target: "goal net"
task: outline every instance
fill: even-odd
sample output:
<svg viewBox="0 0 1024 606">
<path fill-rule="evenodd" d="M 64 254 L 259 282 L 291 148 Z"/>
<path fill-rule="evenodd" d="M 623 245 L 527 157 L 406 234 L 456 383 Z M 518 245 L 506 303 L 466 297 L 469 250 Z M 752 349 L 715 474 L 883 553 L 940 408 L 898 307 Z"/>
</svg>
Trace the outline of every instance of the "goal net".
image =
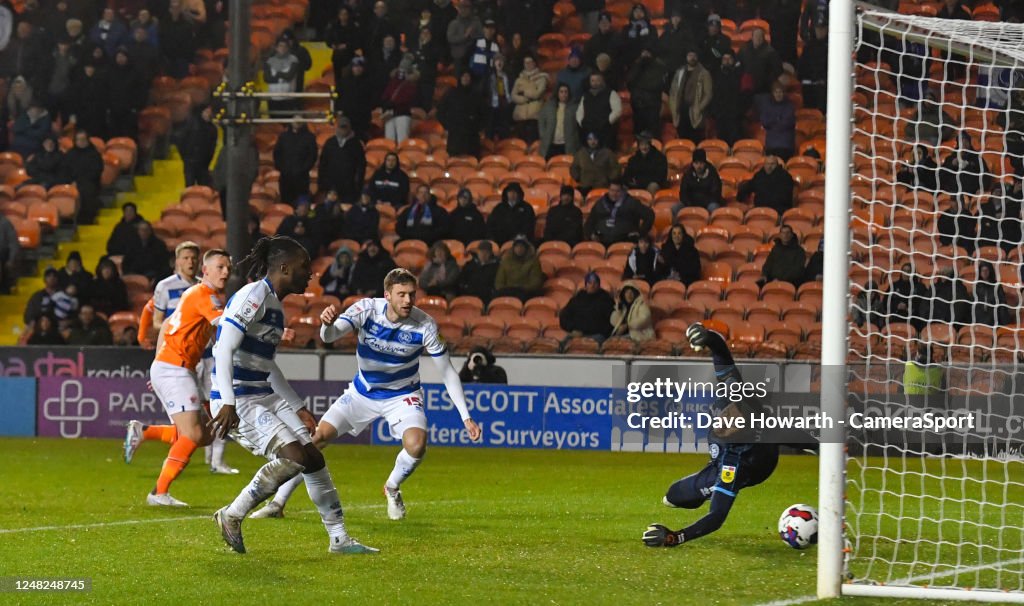
<svg viewBox="0 0 1024 606">
<path fill-rule="evenodd" d="M 1022 227 L 1021 156 L 1024 146 L 1024 25 L 974 20 L 950 20 L 861 9 L 856 15 L 853 80 L 848 353 L 848 411 L 865 414 L 847 427 L 844 531 L 846 546 L 843 594 L 1024 602 L 1024 406 L 1019 395 L 1024 389 L 1018 363 L 1024 335 L 1020 305 Z M 956 425 L 943 429 L 923 421 L 930 416 Z M 880 427 L 861 428 L 867 418 L 904 420 L 879 422 Z"/>
</svg>

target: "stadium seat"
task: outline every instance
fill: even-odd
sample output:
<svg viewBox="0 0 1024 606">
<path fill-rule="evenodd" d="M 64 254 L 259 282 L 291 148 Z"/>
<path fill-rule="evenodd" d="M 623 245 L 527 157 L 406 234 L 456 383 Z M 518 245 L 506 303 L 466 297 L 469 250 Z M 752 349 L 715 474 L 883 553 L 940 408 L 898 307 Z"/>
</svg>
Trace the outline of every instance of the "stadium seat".
<svg viewBox="0 0 1024 606">
<path fill-rule="evenodd" d="M 688 287 L 686 293 L 688 301 L 696 303 L 703 303 L 705 307 L 720 300 L 722 291 L 724 286 L 724 282 L 701 280 L 693 283 Z"/>
<path fill-rule="evenodd" d="M 638 344 L 635 351 L 636 355 L 647 356 L 657 356 L 662 357 L 674 355 L 675 348 L 675 344 L 671 341 L 660 339 L 652 339 Z"/>
<path fill-rule="evenodd" d="M 784 301 L 779 304 L 781 311 L 782 319 L 784 322 L 802 326 L 809 326 L 815 323 L 817 318 L 817 310 L 804 303 L 789 301 Z M 765 303 L 773 303 L 766 300 Z"/>
<path fill-rule="evenodd" d="M 598 242 L 585 241 L 577 244 L 572 250 L 572 260 L 574 264 L 583 269 L 589 269 L 603 262 L 606 251 L 604 245 Z"/>
<path fill-rule="evenodd" d="M 600 349 L 599 343 L 594 339 L 587 337 L 573 337 L 566 342 L 563 349 L 563 353 L 579 355 L 594 355 L 599 353 Z"/>
<path fill-rule="evenodd" d="M 751 304 L 747 308 L 747 321 L 754 323 L 765 324 L 763 323 L 778 321 L 781 316 L 781 311 L 779 306 L 768 302 L 756 302 Z"/>
<path fill-rule="evenodd" d="M 428 297 L 418 298 L 415 305 L 431 316 L 436 320 L 446 315 L 448 306 L 447 301 L 443 296 L 426 296 Z"/>
<path fill-rule="evenodd" d="M 673 280 L 660 280 L 651 288 L 649 302 L 658 304 L 670 309 L 678 305 L 683 302 L 686 296 L 686 286 L 681 282 Z"/>
<path fill-rule="evenodd" d="M 600 353 L 603 355 L 611 355 L 615 356 L 628 355 L 632 355 L 637 348 L 637 343 L 627 336 L 615 336 L 607 339 L 601 344 Z"/>
<path fill-rule="evenodd" d="M 487 316 L 496 319 L 500 319 L 507 322 L 511 319 L 519 318 L 522 312 L 523 304 L 519 299 L 514 297 L 502 296 L 491 300 L 487 307 Z"/>
<path fill-rule="evenodd" d="M 744 281 L 737 281 L 729 284 L 725 290 L 725 300 L 736 305 L 744 307 L 754 304 L 758 301 L 759 289 L 756 282 L 746 280 Z"/>
<path fill-rule="evenodd" d="M 504 321 L 492 319 L 486 316 L 484 316 L 468 324 L 469 330 L 471 336 L 488 338 L 492 339 L 500 337 L 504 335 L 505 325 Z"/>
<path fill-rule="evenodd" d="M 795 348 L 803 341 L 801 331 L 798 326 L 794 326 L 787 323 L 775 321 L 776 322 L 762 322 L 761 324 L 765 330 L 765 340 L 781 343 L 791 348 Z"/>
<path fill-rule="evenodd" d="M 731 325 L 737 324 L 743 321 L 744 313 L 744 307 L 727 301 L 718 301 L 708 306 L 708 313 L 709 319 L 716 320 Z"/>
<path fill-rule="evenodd" d="M 506 332 L 507 336 L 529 341 L 537 337 L 542 335 L 543 325 L 541 320 L 534 318 L 526 318 L 520 317 L 507 322 L 507 328 Z"/>
<path fill-rule="evenodd" d="M 779 304 L 791 302 L 795 299 L 796 289 L 791 283 L 776 280 L 764 284 L 761 290 L 761 300 L 767 302 L 774 302 Z"/>
<path fill-rule="evenodd" d="M 465 329 L 465 324 L 456 318 L 448 317 L 437 319 L 438 328 L 441 335 L 447 342 L 456 342 L 464 335 Z"/>
<path fill-rule="evenodd" d="M 527 343 L 526 349 L 526 353 L 535 354 L 556 354 L 560 352 L 561 348 L 560 342 L 557 339 L 548 337 L 537 337 Z"/>
<path fill-rule="evenodd" d="M 698 303 L 685 301 L 678 304 L 673 308 L 669 308 L 668 318 L 684 321 L 687 325 L 704 320 L 706 314 L 706 310 L 705 306 Z"/>
<path fill-rule="evenodd" d="M 699 230 L 708 224 L 709 218 L 709 213 L 704 207 L 685 207 L 679 211 L 675 218 L 676 222 L 683 224 L 692 235 L 697 234 Z"/>
<path fill-rule="evenodd" d="M 686 330 L 690 324 L 682 320 L 669 318 L 658 322 L 655 327 L 656 333 L 659 339 L 665 340 L 677 343 L 683 343 L 685 339 Z"/>
</svg>

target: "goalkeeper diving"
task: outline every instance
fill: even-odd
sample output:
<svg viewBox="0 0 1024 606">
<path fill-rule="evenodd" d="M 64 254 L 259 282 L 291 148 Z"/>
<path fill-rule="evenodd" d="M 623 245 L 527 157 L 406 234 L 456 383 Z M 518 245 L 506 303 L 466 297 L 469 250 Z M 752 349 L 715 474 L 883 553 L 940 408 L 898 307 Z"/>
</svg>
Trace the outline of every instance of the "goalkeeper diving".
<svg viewBox="0 0 1024 606">
<path fill-rule="evenodd" d="M 650 547 L 674 547 L 712 533 L 723 525 L 740 490 L 760 484 L 770 477 L 777 465 L 779 452 L 778 444 L 759 443 L 733 430 L 714 430 L 709 435 L 710 462 L 701 470 L 672 483 L 662 501 L 669 507 L 695 509 L 710 501 L 710 509 L 707 514 L 683 529 L 675 531 L 661 524 L 650 524 L 643 535 L 643 543 Z M 716 381 L 728 383 L 741 382 L 742 378 L 723 336 L 695 322 L 688 328 L 686 333 L 690 346 L 697 351 L 706 348 L 710 351 L 714 365 Z M 717 399 L 712 406 L 712 413 L 720 417 L 747 415 L 764 411 L 758 398 L 746 398 L 739 402 L 732 402 L 726 397 Z"/>
</svg>

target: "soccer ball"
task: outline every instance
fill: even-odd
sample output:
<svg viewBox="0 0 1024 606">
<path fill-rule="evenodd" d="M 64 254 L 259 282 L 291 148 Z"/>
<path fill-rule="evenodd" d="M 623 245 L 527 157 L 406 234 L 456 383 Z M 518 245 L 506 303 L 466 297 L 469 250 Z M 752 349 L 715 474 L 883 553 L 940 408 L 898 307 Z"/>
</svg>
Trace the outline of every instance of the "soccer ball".
<svg viewBox="0 0 1024 606">
<path fill-rule="evenodd" d="M 794 549 L 805 549 L 817 543 L 818 533 L 818 516 L 816 511 L 812 506 L 801 504 L 795 504 L 785 509 L 780 518 L 778 524 L 779 535 L 784 542 Z"/>
</svg>

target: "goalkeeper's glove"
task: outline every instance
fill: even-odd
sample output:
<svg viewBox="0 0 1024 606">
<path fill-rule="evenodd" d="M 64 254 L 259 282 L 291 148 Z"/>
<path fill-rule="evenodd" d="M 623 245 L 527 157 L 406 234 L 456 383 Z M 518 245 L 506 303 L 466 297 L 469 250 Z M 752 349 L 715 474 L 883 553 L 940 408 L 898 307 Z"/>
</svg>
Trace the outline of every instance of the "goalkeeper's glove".
<svg viewBox="0 0 1024 606">
<path fill-rule="evenodd" d="M 684 540 L 682 532 L 676 532 L 661 524 L 650 524 L 644 532 L 642 539 L 645 545 L 649 547 L 674 547 L 682 544 Z"/>
<path fill-rule="evenodd" d="M 687 329 L 686 334 L 691 347 L 695 351 L 700 352 L 706 344 L 708 335 L 708 329 L 704 327 L 701 323 L 695 322 Z"/>
</svg>

